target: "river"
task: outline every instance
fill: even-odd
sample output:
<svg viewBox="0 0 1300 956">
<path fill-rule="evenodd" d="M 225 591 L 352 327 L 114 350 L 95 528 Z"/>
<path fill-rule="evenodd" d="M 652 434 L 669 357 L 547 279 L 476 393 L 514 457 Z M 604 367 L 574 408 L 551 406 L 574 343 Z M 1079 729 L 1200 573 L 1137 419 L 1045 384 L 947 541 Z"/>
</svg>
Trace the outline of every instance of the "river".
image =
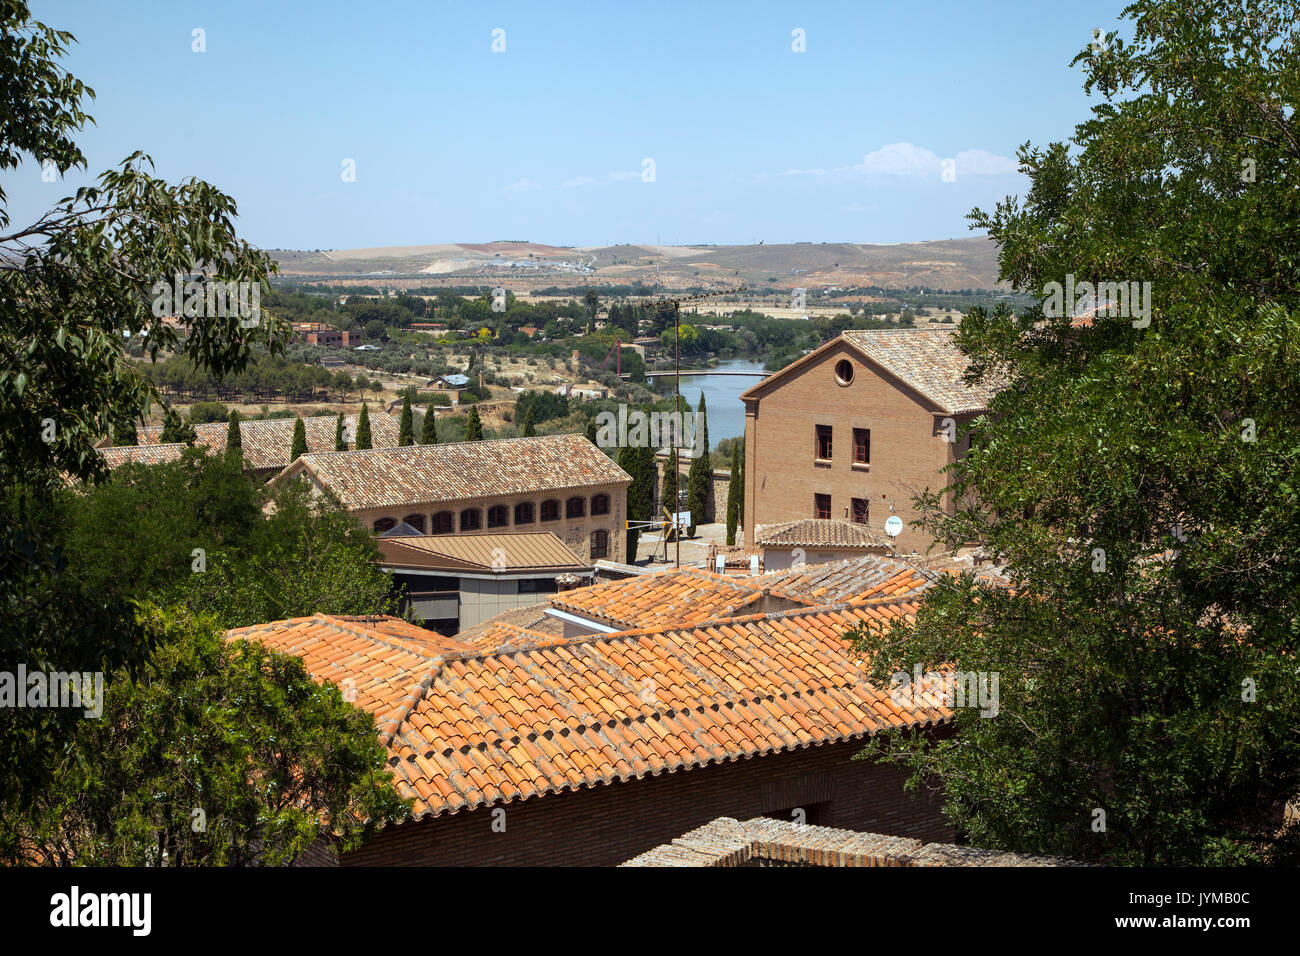
<svg viewBox="0 0 1300 956">
<path fill-rule="evenodd" d="M 745 371 L 764 372 L 764 361 L 742 358 L 723 359 L 716 368 L 703 371 L 683 371 L 681 375 L 681 393 L 692 410 L 697 409 L 701 394 L 705 397 L 711 450 L 715 449 L 719 440 L 724 438 L 743 437 L 745 424 L 744 406 L 739 397 L 740 393 L 762 381 L 757 375 L 715 375 L 720 371 Z M 672 395 L 674 387 L 674 376 L 664 376 L 656 379 L 656 387 L 660 394 Z"/>
</svg>

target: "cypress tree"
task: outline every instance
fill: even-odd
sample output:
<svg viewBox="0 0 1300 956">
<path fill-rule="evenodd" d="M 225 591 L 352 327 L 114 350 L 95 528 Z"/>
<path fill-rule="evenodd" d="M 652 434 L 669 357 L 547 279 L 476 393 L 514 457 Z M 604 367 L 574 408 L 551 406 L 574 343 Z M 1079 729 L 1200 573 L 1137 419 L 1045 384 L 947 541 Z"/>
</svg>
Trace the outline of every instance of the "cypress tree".
<svg viewBox="0 0 1300 956">
<path fill-rule="evenodd" d="M 297 417 L 295 422 L 290 453 L 291 461 L 297 460 L 303 454 L 307 452 L 307 445 L 304 420 L 300 417 Z"/>
<path fill-rule="evenodd" d="M 627 490 L 627 505 L 626 512 L 628 521 L 644 520 L 638 512 L 639 494 L 638 482 L 642 482 L 639 449 L 626 444 L 619 449 L 617 463 L 633 479 Z M 628 528 L 626 540 L 626 563 L 634 563 L 639 535 L 639 529 Z"/>
<path fill-rule="evenodd" d="M 531 403 L 527 409 L 526 415 L 522 427 L 522 437 L 535 437 L 536 433 L 533 409 Z"/>
<path fill-rule="evenodd" d="M 679 466 L 677 449 L 675 446 L 670 449 L 670 453 L 665 465 L 662 492 L 662 505 L 671 514 L 675 515 L 678 511 L 678 495 L 679 475 L 678 470 Z"/>
<path fill-rule="evenodd" d="M 358 423 L 356 434 L 355 448 L 358 450 L 367 450 L 372 447 L 371 430 L 368 412 L 368 407 L 364 402 L 363 404 Z"/>
<path fill-rule="evenodd" d="M 342 451 L 347 450 L 347 444 L 345 438 L 345 418 L 341 411 L 336 420 L 335 447 L 335 451 Z"/>
<path fill-rule="evenodd" d="M 483 440 L 483 435 L 481 421 L 476 407 L 472 406 L 471 407 L 467 417 L 465 432 L 465 441 L 479 441 Z"/>
<path fill-rule="evenodd" d="M 730 477 L 728 486 L 726 520 L 726 542 L 729 547 L 736 543 L 736 534 L 739 517 L 739 498 L 744 495 L 740 483 L 739 441 L 732 446 Z"/>
<path fill-rule="evenodd" d="M 229 414 L 226 441 L 226 453 L 238 453 L 242 458 L 242 432 L 239 413 L 232 409 Z"/>
<path fill-rule="evenodd" d="M 409 389 L 405 392 L 399 428 L 399 446 L 409 446 L 414 444 L 413 421 L 410 393 Z"/>
<path fill-rule="evenodd" d="M 737 495 L 737 506 L 738 524 L 742 529 L 745 525 L 745 463 L 743 446 L 741 445 L 739 459 L 739 487 Z"/>
<path fill-rule="evenodd" d="M 425 413 L 422 425 L 421 444 L 430 445 L 438 443 L 436 424 L 436 418 L 434 412 L 434 406 L 430 405 Z"/>
<path fill-rule="evenodd" d="M 588 421 L 585 433 L 586 437 L 593 445 L 597 445 L 597 433 L 598 431 L 595 417 L 593 416 Z"/>
<path fill-rule="evenodd" d="M 698 525 L 703 523 L 706 516 L 706 506 L 711 484 L 712 471 L 710 464 L 704 397 L 702 392 L 696 428 L 703 430 L 701 452 L 693 456 L 688 475 L 687 492 L 687 509 L 691 514 L 691 523 L 688 529 L 688 535 L 694 537 Z"/>
</svg>

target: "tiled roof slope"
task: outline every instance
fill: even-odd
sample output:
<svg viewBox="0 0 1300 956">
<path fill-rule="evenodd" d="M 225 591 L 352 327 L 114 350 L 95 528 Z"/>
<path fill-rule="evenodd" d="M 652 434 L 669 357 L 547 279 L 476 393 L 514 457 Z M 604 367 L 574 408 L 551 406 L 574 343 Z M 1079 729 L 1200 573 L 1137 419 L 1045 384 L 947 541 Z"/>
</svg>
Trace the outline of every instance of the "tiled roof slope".
<svg viewBox="0 0 1300 956">
<path fill-rule="evenodd" d="M 1002 386 L 998 382 L 986 381 L 970 387 L 962 380 L 968 364 L 966 356 L 954 345 L 953 332 L 945 330 L 886 330 L 847 330 L 841 333 L 843 339 L 865 355 L 949 414 L 961 414 L 986 410 L 992 398 Z"/>
<path fill-rule="evenodd" d="M 295 418 L 241 420 L 242 455 L 245 466 L 252 470 L 278 470 L 290 465 Z M 334 452 L 337 416 L 314 416 L 303 419 L 309 453 Z M 381 411 L 369 415 L 372 448 L 396 447 L 399 439 L 400 423 L 397 418 Z M 228 422 L 196 424 L 197 445 L 224 451 L 228 429 Z M 138 439 L 142 445 L 157 443 L 163 426 L 147 426 L 139 430 Z M 345 432 L 354 435 L 360 415 L 345 415 Z"/>
<path fill-rule="evenodd" d="M 674 624 L 686 626 L 713 619 L 753 613 L 761 609 L 757 605 L 766 595 L 764 588 L 753 583 L 757 578 L 721 575 L 694 568 L 681 568 L 579 588 L 559 593 L 550 601 L 555 608 L 619 628 L 650 627 Z M 813 603 L 795 599 L 796 604 Z"/>
<path fill-rule="evenodd" d="M 284 475 L 306 471 L 331 490 L 349 510 L 441 503 L 520 494 L 552 494 L 560 498 L 566 490 L 629 482 L 632 478 L 583 435 L 563 435 L 400 447 L 302 456 Z"/>
<path fill-rule="evenodd" d="M 1071 860 L 936 843 L 924 844 L 917 839 L 825 827 L 763 817 L 743 821 L 722 817 L 625 862 L 623 866 L 711 867 L 776 866 L 863 867 L 999 866 L 1053 867 L 1088 865 Z"/>
<path fill-rule="evenodd" d="M 865 600 L 916 595 L 932 586 L 940 577 L 939 573 L 912 567 L 895 558 L 875 555 L 865 555 L 842 561 L 803 565 L 750 577 L 754 585 L 768 588 L 773 594 L 800 599 L 809 604 L 820 604 L 851 600 Z"/>
<path fill-rule="evenodd" d="M 552 532 L 521 532 L 454 535 L 421 535 L 377 538 L 377 544 L 387 566 L 421 568 L 455 568 L 490 573 L 498 568 L 503 573 L 515 573 L 533 570 L 554 570 L 585 571 L 590 568 Z"/>
<path fill-rule="evenodd" d="M 862 620 L 874 625 L 915 612 L 915 604 L 899 603 L 827 607 L 716 622 L 693 628 L 638 631 L 505 651 L 434 654 L 402 639 L 348 629 L 338 636 L 314 619 L 278 623 L 231 633 L 263 640 L 271 649 L 300 654 L 317 679 L 355 679 L 359 702 L 376 713 L 401 794 L 414 798 L 414 816 L 431 816 L 794 749 L 862 738 L 890 727 L 922 727 L 947 722 L 952 714 L 934 694 L 899 709 L 886 692 L 860 679 L 859 663 L 842 635 Z"/>
<path fill-rule="evenodd" d="M 866 524 L 833 519 L 806 518 L 783 523 L 761 526 L 755 529 L 755 543 L 760 546 L 775 547 L 860 548 L 873 547 L 888 550 L 890 546 L 884 537 Z"/>
<path fill-rule="evenodd" d="M 182 454 L 188 446 L 182 443 L 168 444 L 161 444 L 107 447 L 99 450 L 108 468 L 113 469 L 126 464 L 136 463 L 152 465 L 179 460 Z"/>
</svg>

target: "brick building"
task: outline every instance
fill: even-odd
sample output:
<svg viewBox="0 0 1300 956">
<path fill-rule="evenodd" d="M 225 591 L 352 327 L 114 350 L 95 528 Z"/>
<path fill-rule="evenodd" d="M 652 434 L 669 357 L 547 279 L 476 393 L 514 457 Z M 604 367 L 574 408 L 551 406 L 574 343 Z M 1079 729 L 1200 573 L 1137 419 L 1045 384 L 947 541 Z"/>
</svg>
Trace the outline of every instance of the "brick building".
<svg viewBox="0 0 1300 956">
<path fill-rule="evenodd" d="M 853 594 L 849 600 L 753 614 L 754 601 L 720 605 L 709 595 L 734 586 L 713 576 L 686 575 L 674 588 L 682 603 L 709 603 L 714 619 L 690 624 L 664 624 L 568 638 L 502 622 L 447 639 L 399 620 L 316 617 L 258 625 L 229 633 L 299 657 L 315 678 L 353 687 L 357 704 L 372 712 L 400 793 L 413 800 L 412 817 L 341 857 L 342 865 L 615 865 L 722 815 L 741 820 L 764 816 L 939 842 L 953 838 L 934 791 L 904 792 L 905 769 L 853 759 L 870 736 L 891 727 L 937 736 L 950 732 L 952 714 L 938 692 L 925 691 L 902 703 L 865 681 L 845 632 L 860 623 L 872 628 L 914 615 L 929 576 L 879 558 L 861 561 L 858 582 L 843 578 L 837 593 Z M 662 613 L 642 592 L 619 597 L 624 620 Z M 826 593 L 820 582 L 793 574 L 764 576 L 801 594 Z M 335 863 L 328 847 L 317 845 L 302 863 Z M 692 588 L 702 591 L 700 602 L 690 602 Z"/>
<path fill-rule="evenodd" d="M 380 534 L 403 522 L 421 534 L 501 533 L 551 531 L 586 564 L 602 559 L 624 561 L 626 493 L 632 478 L 582 435 L 543 436 L 304 455 L 282 472 L 276 482 L 300 475 L 308 480 L 317 493 L 331 492 L 362 525 Z"/>
<path fill-rule="evenodd" d="M 915 516 L 912 494 L 927 487 L 936 490 L 949 483 L 941 470 L 965 453 L 966 441 L 951 441 L 965 424 L 985 411 L 997 388 L 991 382 L 969 387 L 962 381 L 967 362 L 946 330 L 849 330 L 741 394 L 746 410 L 745 545 L 753 548 L 755 527 L 810 518 L 835 518 L 866 524 L 880 532 L 891 515 L 898 515 L 904 526 L 894 545 L 900 552 L 925 551 L 932 542 L 927 534 L 908 525 Z"/>
<path fill-rule="evenodd" d="M 293 331 L 298 338 L 305 343 L 324 347 L 337 348 L 347 348 L 357 345 L 363 340 L 360 332 L 340 330 L 323 323 L 293 323 Z"/>
</svg>

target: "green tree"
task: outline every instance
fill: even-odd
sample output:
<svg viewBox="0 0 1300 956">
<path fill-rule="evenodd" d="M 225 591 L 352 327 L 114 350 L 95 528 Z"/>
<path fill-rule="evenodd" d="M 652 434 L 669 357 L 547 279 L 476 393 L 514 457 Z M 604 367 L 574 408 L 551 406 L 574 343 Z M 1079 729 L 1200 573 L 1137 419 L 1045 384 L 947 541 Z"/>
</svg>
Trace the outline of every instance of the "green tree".
<svg viewBox="0 0 1300 956">
<path fill-rule="evenodd" d="M 237 453 L 242 459 L 242 436 L 241 419 L 237 410 L 231 410 L 229 414 L 225 449 L 229 453 Z"/>
<path fill-rule="evenodd" d="M 465 441 L 479 441 L 483 440 L 483 434 L 482 427 L 477 407 L 471 406 L 468 412 L 465 431 Z"/>
<path fill-rule="evenodd" d="M 358 450 L 367 450 L 372 448 L 372 442 L 371 427 L 368 412 L 368 406 L 363 402 L 358 422 L 354 447 Z"/>
<path fill-rule="evenodd" d="M 341 411 L 336 418 L 335 447 L 335 451 L 343 451 L 347 450 L 347 444 L 345 434 L 345 419 L 344 415 Z"/>
<path fill-rule="evenodd" d="M 536 432 L 533 411 L 531 406 L 527 408 L 522 427 L 522 437 L 536 437 Z"/>
<path fill-rule="evenodd" d="M 121 419 L 114 422 L 112 428 L 112 445 L 117 446 L 133 446 L 138 444 L 138 435 L 135 421 L 130 419 Z"/>
<path fill-rule="evenodd" d="M 593 415 L 587 422 L 585 430 L 585 436 L 593 445 L 597 444 L 597 440 L 598 430 L 595 416 Z"/>
<path fill-rule="evenodd" d="M 739 442 L 732 444 L 732 451 L 726 510 L 726 544 L 733 547 L 736 543 L 736 536 L 740 510 L 739 499 L 744 495 L 740 480 L 740 473 Z"/>
<path fill-rule="evenodd" d="M 421 444 L 430 445 L 438 443 L 436 416 L 431 404 L 427 409 L 424 415 L 422 426 Z"/>
<path fill-rule="evenodd" d="M 79 757 L 59 751 L 58 770 L 34 798 L 26 814 L 0 817 L 0 856 L 10 865 L 30 864 L 33 853 L 61 865 L 172 866 L 284 866 L 324 834 L 339 840 L 341 848 L 355 847 L 380 827 L 407 817 L 410 805 L 397 795 L 372 715 L 345 701 L 337 685 L 315 681 L 298 657 L 270 652 L 254 641 L 227 642 L 212 621 L 146 607 L 146 624 L 161 635 L 152 666 L 136 675 L 121 669 L 108 677 L 101 719 L 82 721 L 78 729 L 85 747 Z"/>
<path fill-rule="evenodd" d="M 999 675 L 997 718 L 959 707 L 954 736 L 928 748 L 895 736 L 882 753 L 944 780 L 947 812 L 972 843 L 1122 864 L 1194 865 L 1293 861 L 1297 827 L 1279 834 L 1282 806 L 1300 790 L 1300 694 L 1295 677 L 1296 621 L 1300 619 L 1300 397 L 1296 375 L 1300 329 L 1299 139 L 1291 106 L 1300 94 L 1300 60 L 1293 3 L 1201 5 L 1191 16 L 1183 3 L 1143 0 L 1125 8 L 1135 34 L 1130 46 L 1111 33 L 1098 49 L 1079 52 L 1088 90 L 1106 95 L 1067 145 L 1019 151 L 1031 184 L 1023 204 L 1012 198 L 970 218 L 998 244 L 1002 279 L 1044 301 L 1021 317 L 1005 307 L 968 311 L 957 333 L 973 378 L 1003 384 L 989 413 L 971 425 L 972 449 L 949 473 L 950 510 L 936 493 L 922 495 L 923 526 L 942 543 L 977 540 L 1005 562 L 1011 588 L 991 587 L 967 576 L 931 590 L 913 625 L 856 633 L 876 678 L 947 663 L 962 673 Z M 1127 284 L 1126 314 L 1071 318 L 1092 296 L 1064 303 L 1060 292 L 1069 281 Z"/>
<path fill-rule="evenodd" d="M 193 424 L 186 422 L 173 408 L 167 408 L 164 413 L 164 421 L 158 442 L 164 444 L 183 443 L 193 445 L 197 439 L 197 434 Z"/>
<path fill-rule="evenodd" d="M 300 417 L 296 417 L 290 452 L 291 461 L 297 460 L 299 457 L 307 452 L 307 444 L 304 420 Z"/>
<path fill-rule="evenodd" d="M 399 446 L 408 446 L 414 444 L 413 412 L 412 413 L 410 389 L 404 391 L 403 406 L 400 419 L 399 432 Z"/>
<path fill-rule="evenodd" d="M 675 515 L 680 509 L 678 499 L 678 486 L 680 481 L 678 452 L 674 445 L 670 450 L 664 466 L 664 470 L 662 490 L 662 506 Z"/>
</svg>

